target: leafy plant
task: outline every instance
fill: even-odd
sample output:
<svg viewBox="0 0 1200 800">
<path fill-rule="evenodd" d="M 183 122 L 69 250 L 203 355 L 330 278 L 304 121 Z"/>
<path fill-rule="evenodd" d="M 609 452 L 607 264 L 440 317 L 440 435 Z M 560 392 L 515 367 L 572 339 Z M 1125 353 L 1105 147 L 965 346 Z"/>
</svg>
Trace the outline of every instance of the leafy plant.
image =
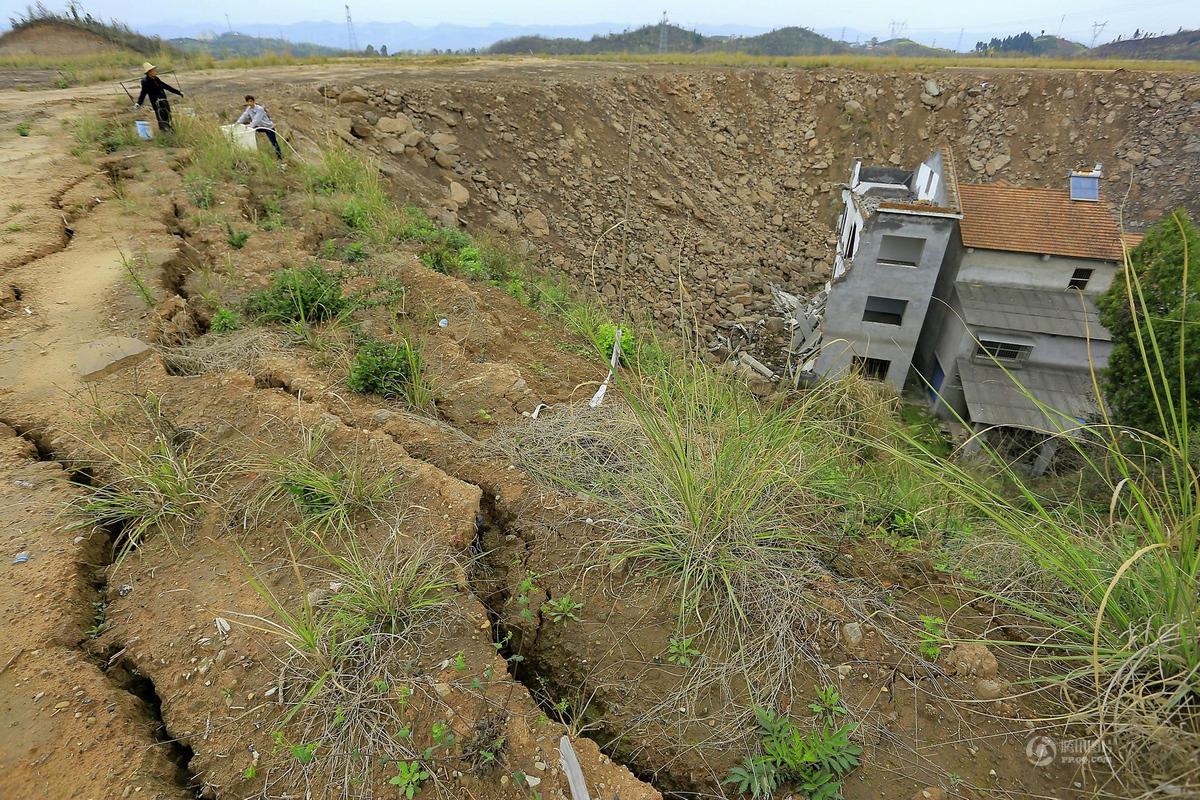
<svg viewBox="0 0 1200 800">
<path fill-rule="evenodd" d="M 235 249 L 241 249 L 251 235 L 251 231 L 236 231 L 232 228 L 231 223 L 226 222 L 227 238 L 227 243 Z"/>
<path fill-rule="evenodd" d="M 420 762 L 412 761 L 400 761 L 398 765 L 398 774 L 390 779 L 389 783 L 397 788 L 400 795 L 411 800 L 415 795 L 420 793 L 422 785 L 431 777 L 428 771 Z"/>
<path fill-rule="evenodd" d="M 342 254 L 342 259 L 348 263 L 353 263 L 365 261 L 369 258 L 370 254 L 365 245 L 360 242 L 352 242 L 346 246 Z"/>
<path fill-rule="evenodd" d="M 216 333 L 225 333 L 235 331 L 242 328 L 243 324 L 236 311 L 226 308 L 220 308 L 213 316 L 210 322 L 209 331 Z"/>
<path fill-rule="evenodd" d="M 15 130 L 18 135 L 22 137 L 27 137 L 30 133 L 30 126 L 26 123 L 19 123 L 15 126 Z"/>
<path fill-rule="evenodd" d="M 816 687 L 817 695 L 817 700 L 808 704 L 808 708 L 818 715 L 834 719 L 847 713 L 846 709 L 842 703 L 840 695 L 835 686 L 827 686 L 823 688 Z"/>
<path fill-rule="evenodd" d="M 415 408 L 428 407 L 432 402 L 432 393 L 423 374 L 423 359 L 420 349 L 406 340 L 396 343 L 379 340 L 367 340 L 361 345 L 350 368 L 347 384 L 352 390 L 362 393 L 375 393 L 387 398 L 403 398 Z"/>
<path fill-rule="evenodd" d="M 856 727 L 853 723 L 839 726 L 827 716 L 820 716 L 813 730 L 804 733 L 788 718 L 756 707 L 761 750 L 757 755 L 745 757 L 742 766 L 733 768 L 724 783 L 733 786 L 736 791 L 756 797 L 769 796 L 784 783 L 794 783 L 801 794 L 811 800 L 833 800 L 841 797 L 842 779 L 858 765 L 863 748 L 849 739 Z"/>
<path fill-rule="evenodd" d="M 667 662 L 687 667 L 692 667 L 692 657 L 697 657 L 701 655 L 699 650 L 692 648 L 692 637 L 673 637 L 669 637 Z"/>
<path fill-rule="evenodd" d="M 920 615 L 920 620 L 924 629 L 918 632 L 920 643 L 917 649 L 931 661 L 936 661 L 941 652 L 941 645 L 946 640 L 945 625 L 945 620 L 941 618 L 927 615 Z"/>
<path fill-rule="evenodd" d="M 556 599 L 549 600 L 541 606 L 542 612 L 548 615 L 553 622 L 565 625 L 572 621 L 579 622 L 580 618 L 574 612 L 583 607 L 584 603 L 577 603 L 572 601 L 571 595 L 568 593 Z"/>
</svg>

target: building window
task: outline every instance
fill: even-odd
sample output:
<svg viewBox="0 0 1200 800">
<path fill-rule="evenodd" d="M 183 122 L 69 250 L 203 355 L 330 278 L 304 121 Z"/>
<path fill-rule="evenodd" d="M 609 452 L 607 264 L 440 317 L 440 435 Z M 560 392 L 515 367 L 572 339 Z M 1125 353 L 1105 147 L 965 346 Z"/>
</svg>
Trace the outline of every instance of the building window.
<svg viewBox="0 0 1200 800">
<path fill-rule="evenodd" d="M 1027 360 L 1033 349 L 1032 345 L 992 340 L 980 339 L 975 354 L 976 361 L 986 363 L 998 362 L 1007 366 L 1018 366 Z"/>
<path fill-rule="evenodd" d="M 853 363 L 855 371 L 867 378 L 881 381 L 886 379 L 890 366 L 890 361 L 876 358 L 853 356 Z"/>
<path fill-rule="evenodd" d="M 1069 288 L 1074 289 L 1085 290 L 1094 272 L 1094 269 L 1084 268 L 1079 268 L 1074 270 L 1072 277 L 1069 282 Z"/>
<path fill-rule="evenodd" d="M 881 238 L 879 253 L 877 259 L 877 263 L 900 266 L 915 267 L 919 264 L 925 243 L 925 239 L 884 234 Z"/>
<path fill-rule="evenodd" d="M 902 324 L 907 304 L 907 300 L 872 296 L 867 296 L 863 317 L 863 321 L 876 322 L 898 326 Z"/>
</svg>

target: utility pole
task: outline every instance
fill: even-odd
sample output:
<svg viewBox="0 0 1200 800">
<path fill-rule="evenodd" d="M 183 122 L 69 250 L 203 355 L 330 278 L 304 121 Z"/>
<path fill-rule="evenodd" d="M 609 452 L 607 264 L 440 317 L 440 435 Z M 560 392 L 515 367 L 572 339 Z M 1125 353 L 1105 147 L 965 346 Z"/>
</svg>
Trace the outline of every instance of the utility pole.
<svg viewBox="0 0 1200 800">
<path fill-rule="evenodd" d="M 1108 21 L 1102 22 L 1093 22 L 1093 35 L 1089 49 L 1095 47 L 1096 42 L 1104 28 L 1108 25 Z"/>
<path fill-rule="evenodd" d="M 228 13 L 226 13 L 225 16 L 227 23 L 227 28 L 229 32 L 229 33 L 233 33 L 233 31 Z"/>
<path fill-rule="evenodd" d="M 961 48 L 963 37 L 965 32 L 965 28 L 960 28 L 960 31 L 955 49 L 956 52 L 961 52 Z"/>
<path fill-rule="evenodd" d="M 345 6 L 348 41 L 348 49 L 352 52 L 357 52 L 358 48 L 356 35 L 351 15 L 350 7 L 347 3 Z"/>
<path fill-rule="evenodd" d="M 658 50 L 660 54 L 664 54 L 668 52 L 668 20 L 667 11 L 664 10 L 660 25 L 660 29 L 659 46 Z"/>
<path fill-rule="evenodd" d="M 1065 18 L 1066 14 L 1063 14 L 1060 20 L 1060 24 L 1056 33 L 1056 38 L 1061 38 L 1061 33 L 1063 25 L 1065 22 Z"/>
</svg>

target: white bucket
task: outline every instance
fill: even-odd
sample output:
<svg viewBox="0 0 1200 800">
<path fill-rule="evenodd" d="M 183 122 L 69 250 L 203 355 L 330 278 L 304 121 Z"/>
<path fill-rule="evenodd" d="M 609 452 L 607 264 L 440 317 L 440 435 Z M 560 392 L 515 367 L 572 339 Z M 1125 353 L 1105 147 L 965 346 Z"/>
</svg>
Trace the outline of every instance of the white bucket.
<svg viewBox="0 0 1200 800">
<path fill-rule="evenodd" d="M 247 126 L 239 124 L 220 125 L 222 131 L 233 143 L 237 148 L 248 151 L 257 151 L 257 143 L 255 131 Z"/>
</svg>

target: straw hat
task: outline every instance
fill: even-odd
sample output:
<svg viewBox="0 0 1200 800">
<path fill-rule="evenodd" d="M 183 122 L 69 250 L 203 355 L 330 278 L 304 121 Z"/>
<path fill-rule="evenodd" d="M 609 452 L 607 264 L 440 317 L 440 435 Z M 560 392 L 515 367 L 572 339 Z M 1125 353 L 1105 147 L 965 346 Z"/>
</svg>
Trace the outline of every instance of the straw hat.
<svg viewBox="0 0 1200 800">
<path fill-rule="evenodd" d="M 143 73 L 147 73 L 152 70 L 157 68 L 156 66 L 147 61 L 148 62 L 143 62 Z"/>
</svg>

